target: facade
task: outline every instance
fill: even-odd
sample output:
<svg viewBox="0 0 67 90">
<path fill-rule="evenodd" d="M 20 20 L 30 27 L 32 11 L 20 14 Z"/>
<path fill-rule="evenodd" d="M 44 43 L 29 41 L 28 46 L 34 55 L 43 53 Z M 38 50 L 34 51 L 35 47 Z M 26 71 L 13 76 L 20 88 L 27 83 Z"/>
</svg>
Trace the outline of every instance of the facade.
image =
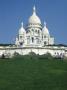
<svg viewBox="0 0 67 90">
<path fill-rule="evenodd" d="M 21 29 L 20 27 L 19 32 L 16 38 L 15 45 L 19 47 L 19 46 L 24 47 L 44 47 L 46 45 L 53 45 L 54 43 L 54 38 L 50 36 L 50 35 L 49 31 L 46 25 L 46 23 L 44 23 L 44 28 L 43 26 L 40 19 L 37 15 L 36 13 L 36 9 L 34 5 L 33 9 L 33 13 L 31 17 L 30 15 L 30 19 L 29 17 L 28 23 L 25 29 L 24 30 L 23 23 L 21 25 Z"/>
</svg>

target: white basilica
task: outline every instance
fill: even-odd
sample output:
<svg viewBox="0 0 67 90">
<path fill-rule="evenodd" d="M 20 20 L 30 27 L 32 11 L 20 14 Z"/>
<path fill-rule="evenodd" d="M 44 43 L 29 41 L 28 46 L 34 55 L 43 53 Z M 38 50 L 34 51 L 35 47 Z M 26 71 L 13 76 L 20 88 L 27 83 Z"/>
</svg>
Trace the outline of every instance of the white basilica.
<svg viewBox="0 0 67 90">
<path fill-rule="evenodd" d="M 29 18 L 28 23 L 25 29 L 24 30 L 23 23 L 21 24 L 21 28 L 19 30 L 18 34 L 16 38 L 15 45 L 19 47 L 19 46 L 24 47 L 44 47 L 46 45 L 53 45 L 54 43 L 54 38 L 50 36 L 49 30 L 48 29 L 46 25 L 46 23 L 44 23 L 44 27 L 42 24 L 40 19 L 37 15 L 36 13 L 36 9 L 34 5 L 33 9 L 33 13 Z"/>
<path fill-rule="evenodd" d="M 28 54 L 32 52 L 35 53 L 37 55 L 43 55 L 49 53 L 54 57 L 62 57 L 60 58 L 65 57 L 67 57 L 67 46 L 61 45 L 55 45 L 54 40 L 53 36 L 52 38 L 51 36 L 48 29 L 46 25 L 46 24 L 45 22 L 43 26 L 39 17 L 38 17 L 36 13 L 36 9 L 34 5 L 33 9 L 33 13 L 30 17 L 28 21 L 28 23 L 26 27 L 25 28 L 24 30 L 23 23 L 21 24 L 21 28 L 20 28 L 15 40 L 15 44 L 4 46 L 6 45 L 1 45 L 0 48 L 0 56 L 1 58 L 3 54 L 5 57 L 9 57 L 10 58 L 14 56 L 16 52 L 17 53 L 21 55 L 30 55 Z"/>
</svg>

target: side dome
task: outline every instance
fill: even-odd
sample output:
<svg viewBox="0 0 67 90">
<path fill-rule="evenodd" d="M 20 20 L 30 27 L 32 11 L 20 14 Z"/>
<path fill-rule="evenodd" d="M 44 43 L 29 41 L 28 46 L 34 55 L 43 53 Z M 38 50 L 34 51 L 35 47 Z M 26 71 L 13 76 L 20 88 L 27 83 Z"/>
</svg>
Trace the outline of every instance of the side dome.
<svg viewBox="0 0 67 90">
<path fill-rule="evenodd" d="M 33 10 L 33 12 L 32 17 L 31 15 L 28 21 L 29 24 L 41 24 L 41 20 L 40 19 L 36 14 L 36 9 L 34 5 Z"/>
<path fill-rule="evenodd" d="M 46 23 L 44 23 L 44 28 L 42 29 L 42 33 L 46 35 L 50 35 L 49 32 L 48 28 L 46 27 Z"/>
<path fill-rule="evenodd" d="M 25 29 L 23 27 L 23 21 L 21 24 L 21 28 L 19 30 L 19 34 L 23 34 L 26 33 Z"/>
</svg>

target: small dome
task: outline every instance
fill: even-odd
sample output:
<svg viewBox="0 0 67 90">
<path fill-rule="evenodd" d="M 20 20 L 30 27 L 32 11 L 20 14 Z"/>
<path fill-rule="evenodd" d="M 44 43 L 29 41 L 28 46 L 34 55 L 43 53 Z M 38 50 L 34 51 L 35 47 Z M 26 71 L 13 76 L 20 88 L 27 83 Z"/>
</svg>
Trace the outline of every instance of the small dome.
<svg viewBox="0 0 67 90">
<path fill-rule="evenodd" d="M 48 35 L 49 35 L 49 31 L 47 27 L 46 28 L 46 23 L 44 23 L 44 28 L 42 30 L 43 34 Z"/>
<path fill-rule="evenodd" d="M 34 15 L 30 16 L 28 23 L 31 24 L 41 24 L 41 22 L 40 18 L 36 15 L 36 10 L 34 5 L 33 10 L 33 14 Z"/>
<path fill-rule="evenodd" d="M 19 34 L 21 34 L 26 33 L 25 29 L 23 27 L 23 21 L 21 24 L 21 28 L 19 30 Z"/>
</svg>

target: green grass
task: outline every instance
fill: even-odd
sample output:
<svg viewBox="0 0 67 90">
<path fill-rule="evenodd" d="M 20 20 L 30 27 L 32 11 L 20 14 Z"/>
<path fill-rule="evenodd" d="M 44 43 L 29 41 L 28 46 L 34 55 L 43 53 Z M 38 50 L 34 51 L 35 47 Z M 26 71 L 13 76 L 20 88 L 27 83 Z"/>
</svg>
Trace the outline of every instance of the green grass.
<svg viewBox="0 0 67 90">
<path fill-rule="evenodd" d="M 0 59 L 0 90 L 67 90 L 67 61 L 64 61 L 60 59 L 48 58 L 43 57 L 45 56 L 39 56 L 33 55 L 35 56 L 27 56 L 17 57 L 10 59 Z"/>
</svg>

